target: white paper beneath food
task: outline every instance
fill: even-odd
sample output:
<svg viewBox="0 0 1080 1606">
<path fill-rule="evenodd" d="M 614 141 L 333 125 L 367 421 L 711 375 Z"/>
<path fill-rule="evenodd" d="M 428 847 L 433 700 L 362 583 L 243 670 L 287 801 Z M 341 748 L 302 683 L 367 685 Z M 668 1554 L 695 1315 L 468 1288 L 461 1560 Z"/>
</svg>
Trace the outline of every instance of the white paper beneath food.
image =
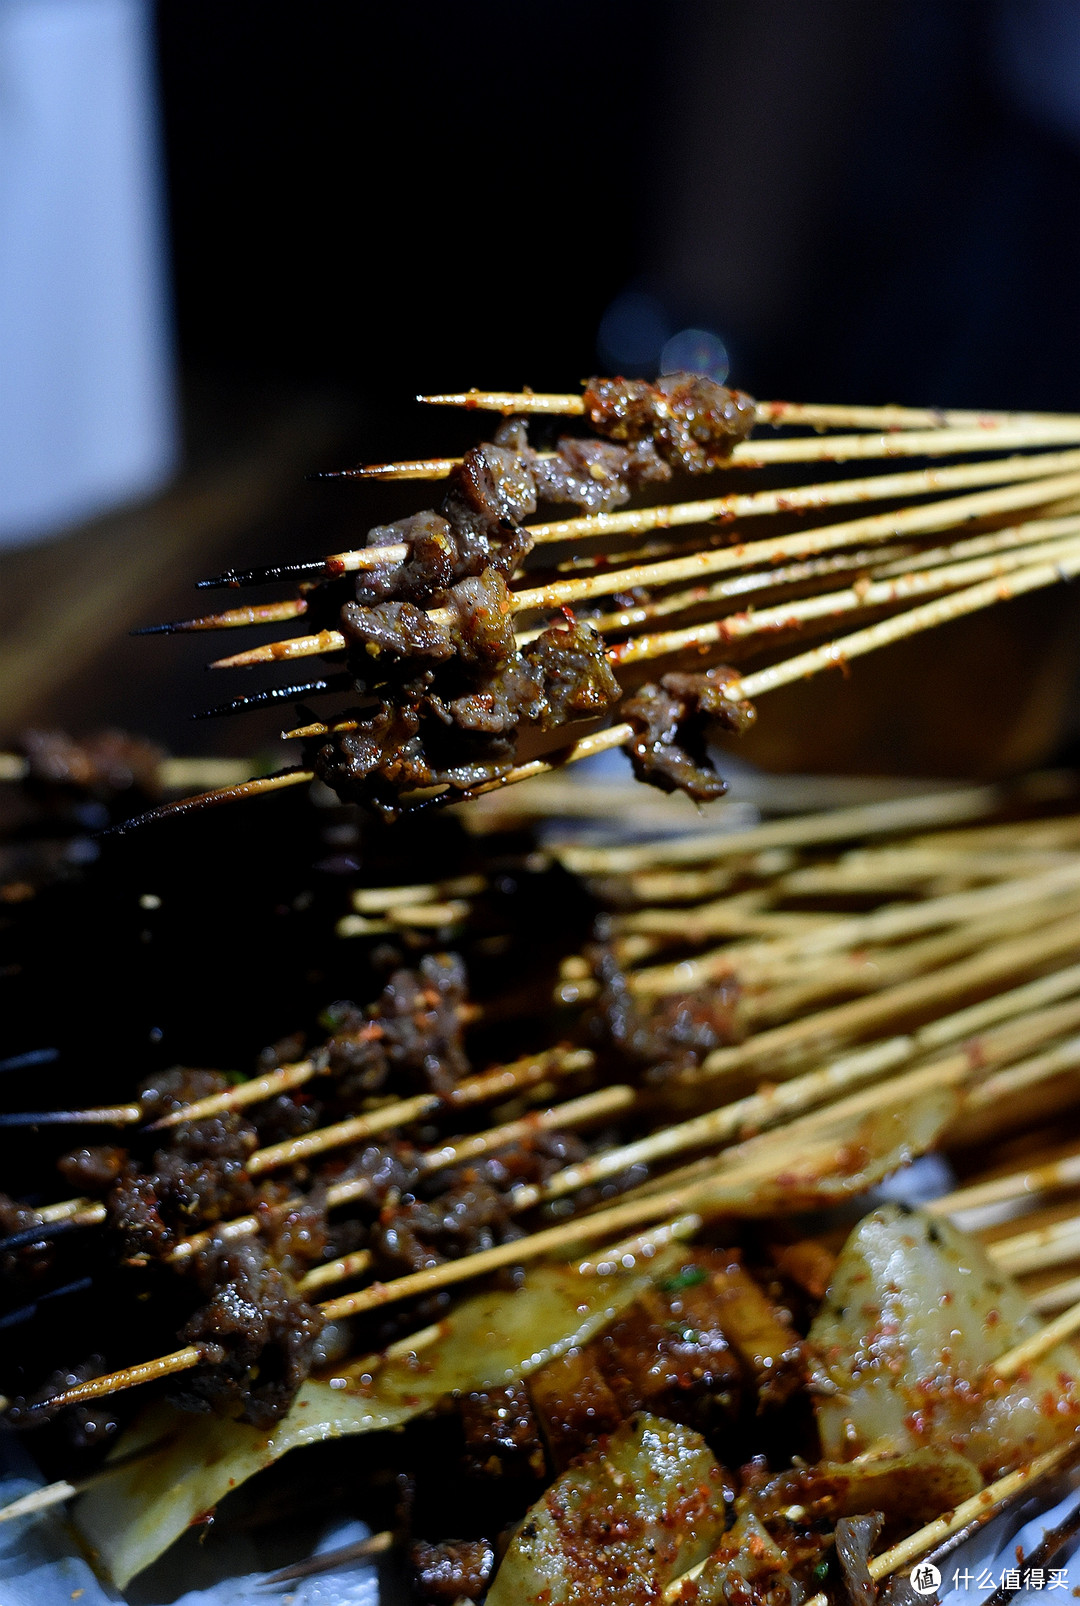
<svg viewBox="0 0 1080 1606">
<path fill-rule="evenodd" d="M 128 1595 L 120 1595 L 99 1581 L 81 1551 L 62 1507 L 0 1525 L 0 1603 L 5 1606 L 108 1606 L 130 1600 L 148 1606 L 273 1606 L 288 1600 L 288 1606 L 380 1606 L 379 1577 L 374 1562 L 348 1563 L 318 1575 L 268 1588 L 265 1581 L 280 1564 L 265 1570 L 250 1570 L 254 1545 L 250 1536 L 238 1536 L 236 1543 L 219 1560 L 227 1568 L 234 1561 L 230 1576 L 211 1584 L 187 1589 L 182 1559 L 155 1574 L 166 1579 L 164 1588 L 150 1595 L 136 1581 Z M 0 1505 L 5 1505 L 42 1484 L 41 1475 L 24 1475 L 30 1463 L 23 1446 L 9 1433 L 0 1434 Z M 369 1528 L 357 1521 L 341 1517 L 329 1523 L 309 1554 L 318 1555 L 357 1543 L 368 1536 Z"/>
</svg>

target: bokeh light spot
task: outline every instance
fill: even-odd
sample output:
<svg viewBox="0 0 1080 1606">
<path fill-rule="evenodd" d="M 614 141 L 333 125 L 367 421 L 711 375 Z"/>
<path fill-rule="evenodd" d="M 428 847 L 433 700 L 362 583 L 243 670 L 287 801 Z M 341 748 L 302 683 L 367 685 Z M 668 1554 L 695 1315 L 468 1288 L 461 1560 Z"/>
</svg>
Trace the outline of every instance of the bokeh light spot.
<svg viewBox="0 0 1080 1606">
<path fill-rule="evenodd" d="M 664 374 L 682 371 L 703 374 L 721 384 L 725 381 L 730 370 L 730 361 L 728 351 L 722 339 L 711 331 L 689 327 L 673 335 L 664 344 L 660 354 L 659 373 Z"/>
<path fill-rule="evenodd" d="M 656 373 L 662 350 L 671 335 L 671 323 L 663 305 L 655 296 L 639 291 L 624 291 L 612 301 L 603 315 L 598 330 L 597 347 L 600 360 L 608 371 L 628 374 L 635 377 L 650 376 Z"/>
</svg>

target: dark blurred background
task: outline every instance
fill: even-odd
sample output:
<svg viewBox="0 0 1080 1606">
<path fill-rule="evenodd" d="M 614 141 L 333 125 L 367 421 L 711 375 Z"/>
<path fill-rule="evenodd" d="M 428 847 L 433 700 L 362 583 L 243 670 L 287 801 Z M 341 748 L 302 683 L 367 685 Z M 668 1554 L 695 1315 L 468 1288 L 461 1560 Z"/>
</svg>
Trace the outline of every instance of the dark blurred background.
<svg viewBox="0 0 1080 1606">
<path fill-rule="evenodd" d="M 161 0 L 158 27 L 179 344 L 185 367 L 242 378 L 335 383 L 399 408 L 416 388 L 497 385 L 572 386 L 596 360 L 597 331 L 607 307 L 627 289 L 652 294 L 672 331 L 691 324 L 717 330 L 730 347 L 737 381 L 760 394 L 938 402 L 961 406 L 1072 408 L 1077 405 L 1080 332 L 1080 9 L 1070 1 L 888 0 L 710 0 L 667 7 L 627 0 L 380 6 Z M 644 329 L 639 369 L 656 364 Z"/>
<path fill-rule="evenodd" d="M 158 491 L 0 556 L 0 705 L 6 734 L 30 720 L 82 728 L 108 719 L 151 733 L 178 751 L 246 751 L 270 738 L 280 720 L 191 725 L 189 711 L 249 688 L 203 675 L 207 639 L 127 640 L 131 625 L 198 610 L 193 579 L 230 564 L 312 555 L 355 542 L 369 525 L 418 506 L 415 490 L 307 481 L 311 469 L 460 447 L 474 437 L 475 420 L 416 407 L 417 390 L 482 385 L 569 389 L 596 368 L 651 375 L 671 338 L 695 329 L 737 384 L 762 397 L 1074 410 L 1080 401 L 1080 2 L 1067 0 L 684 0 L 678 7 L 610 0 L 363 6 L 336 0 L 162 0 L 146 15 L 156 97 L 148 136 L 162 155 L 169 311 L 182 443 L 178 473 Z M 821 762 L 962 771 L 977 760 L 924 749 L 909 731 L 869 740 L 875 695 L 911 671 L 903 649 L 861 672 L 865 710 Z M 1044 597 L 1011 610 L 1009 642 L 1035 628 L 1050 650 L 1073 631 L 1073 603 Z M 1068 653 L 1048 669 L 1059 695 L 1038 752 L 1015 749 L 1010 764 L 1070 740 Z M 769 763 L 805 762 L 781 730 L 807 717 L 796 690 L 774 717 Z M 959 633 L 954 658 L 978 667 L 987 639 Z"/>
</svg>

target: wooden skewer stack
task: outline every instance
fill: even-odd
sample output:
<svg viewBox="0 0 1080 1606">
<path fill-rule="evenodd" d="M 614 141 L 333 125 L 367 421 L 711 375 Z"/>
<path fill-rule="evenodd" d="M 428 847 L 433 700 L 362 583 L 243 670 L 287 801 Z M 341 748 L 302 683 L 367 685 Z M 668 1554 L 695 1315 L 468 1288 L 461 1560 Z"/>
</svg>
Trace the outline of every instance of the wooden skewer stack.
<svg viewBox="0 0 1080 1606">
<path fill-rule="evenodd" d="M 638 844 L 557 849 L 567 866 L 589 877 L 612 909 L 605 954 L 616 966 L 617 984 L 646 1021 L 669 1002 L 722 993 L 734 1012 L 734 1038 L 675 1068 L 659 1092 L 626 1078 L 596 1086 L 597 1062 L 585 1048 L 553 1047 L 461 1082 L 449 1101 L 430 1093 L 392 1100 L 249 1155 L 248 1174 L 293 1177 L 279 1210 L 300 1205 L 323 1159 L 437 1116 L 447 1129 L 418 1160 L 429 1174 L 467 1164 L 542 1132 L 617 1126 L 620 1134 L 538 1184 L 521 1184 L 509 1195 L 510 1210 L 532 1224 L 525 1237 L 386 1282 L 371 1281 L 372 1255 L 359 1250 L 312 1268 L 298 1283 L 304 1293 L 352 1282 L 362 1286 L 323 1301 L 328 1319 L 345 1319 L 579 1244 L 674 1230 L 671 1223 L 730 1213 L 734 1194 L 759 1188 L 791 1154 L 829 1155 L 836 1131 L 904 1103 L 947 1095 L 956 1102 L 941 1139 L 960 1164 L 972 1147 L 1045 1125 L 1076 1105 L 1080 1056 L 1080 819 L 1061 813 L 984 823 L 1004 801 L 1000 789 L 975 788 L 774 823 L 723 838 L 679 837 Z M 1058 1311 L 1076 1296 L 1080 1243 L 1067 1193 L 1080 1179 L 1075 1153 L 1034 1150 L 1019 1163 L 964 1187 L 955 1209 L 1047 1207 L 1053 1214 L 987 1228 L 1004 1265 L 1031 1281 L 1040 1310 Z M 259 1106 L 318 1083 L 329 1071 L 318 1054 L 175 1110 L 155 1123 L 164 1141 L 185 1123 Z M 613 980 L 592 955 L 569 956 L 555 1001 L 568 1032 L 581 1011 L 602 1005 Z M 190 1346 L 66 1391 L 52 1403 L 78 1403 L 202 1363 L 202 1347 Z M 259 1234 L 266 1217 L 258 1213 L 201 1227 L 169 1252 L 180 1264 L 207 1246 Z M 78 1197 L 36 1210 L 42 1236 L 100 1223 L 107 1207 Z M 390 915 L 439 903 L 445 888 L 392 888 L 358 895 Z M 146 1120 L 140 1103 L 58 1114 L 62 1119 L 138 1126 Z M 369 1182 L 347 1177 L 329 1181 L 326 1206 L 339 1210 L 367 1197 Z M 481 1131 L 463 1129 L 455 1113 L 489 1107 L 495 1120 Z M 578 1215 L 552 1224 L 546 1210 L 577 1205 Z M 595 1189 L 623 1186 L 617 1202 L 596 1201 Z M 838 855 L 822 848 L 854 839 L 863 844 Z M 578 1082 L 570 1097 L 558 1097 L 567 1077 Z"/>
<path fill-rule="evenodd" d="M 771 691 L 1006 599 L 1071 578 L 1080 572 L 1080 420 L 1066 416 L 951 413 L 924 410 L 759 403 L 756 427 L 814 430 L 785 439 L 745 439 L 709 464 L 740 483 L 719 495 L 522 525 L 533 555 L 510 574 L 509 607 L 520 649 L 572 609 L 604 639 L 608 664 L 620 677 L 641 680 L 635 665 L 659 663 L 661 672 L 754 654 L 772 660 L 738 673 L 729 684 L 731 697 L 753 702 Z M 355 648 L 326 615 L 324 587 L 347 576 L 390 575 L 413 558 L 413 545 L 380 535 L 378 542 L 310 563 L 224 576 L 217 583 L 239 585 L 303 574 L 301 594 L 277 603 L 232 609 L 158 629 L 208 630 L 312 617 L 320 628 L 215 660 L 214 669 L 233 669 L 309 657 L 330 658 L 334 671 L 295 690 L 308 698 L 350 689 L 358 674 Z M 578 734 L 569 723 L 547 734 L 559 749 L 505 767 L 491 781 L 445 783 L 401 794 L 404 805 L 478 795 L 632 741 L 638 728 L 613 705 L 606 725 Z M 472 392 L 421 400 L 501 413 L 597 420 L 584 395 Z M 885 461 L 888 471 L 745 490 L 745 476 L 762 472 L 787 479 L 800 464 L 844 464 Z M 348 472 L 355 478 L 432 480 L 461 472 L 458 459 L 381 464 Z M 310 745 L 355 732 L 363 716 L 345 713 L 296 726 L 285 734 Z M 313 767 L 306 761 L 291 772 L 202 795 L 205 804 L 308 781 Z M 825 643 L 777 657 L 777 641 L 833 629 L 838 620 L 857 627 Z M 455 610 L 433 605 L 426 610 L 431 629 L 450 628 Z M 283 700 L 289 688 L 272 688 L 229 707 Z M 898 457 L 929 465 L 895 470 Z"/>
<path fill-rule="evenodd" d="M 933 1146 L 949 1157 L 959 1184 L 929 1208 L 978 1232 L 999 1267 L 1020 1280 L 1047 1324 L 1020 1344 L 1004 1334 L 992 1376 L 1007 1379 L 1080 1329 L 1080 1142 L 1056 1126 L 1080 1104 L 1080 815 L 1061 811 L 1069 789 L 1051 778 L 1029 789 L 965 788 L 725 832 L 704 827 L 643 842 L 578 843 L 549 830 L 545 851 L 586 884 L 604 911 L 593 946 L 566 955 L 554 995 L 510 1000 L 503 1016 L 520 1015 L 516 1056 L 437 1093 L 391 1088 L 294 1136 L 253 1145 L 242 1166 L 260 1194 L 245 1215 L 193 1223 L 162 1257 L 181 1272 L 205 1254 L 268 1238 L 282 1218 L 308 1207 L 362 1214 L 373 1199 L 372 1177 L 348 1166 L 363 1144 L 407 1147 L 418 1179 L 453 1176 L 550 1135 L 589 1134 L 582 1157 L 508 1189 L 506 1239 L 384 1280 L 377 1250 L 365 1245 L 289 1273 L 289 1290 L 332 1324 L 373 1317 L 541 1258 L 575 1256 L 583 1278 L 649 1259 L 660 1246 L 743 1214 L 757 1221 L 857 1192 Z M 510 575 L 509 608 L 519 649 L 572 609 L 601 637 L 608 664 L 632 691 L 637 664 L 696 668 L 719 657 L 767 658 L 731 678 L 730 695 L 747 700 L 971 612 L 1080 574 L 1080 419 L 760 404 L 756 423 L 815 432 L 737 444 L 720 472 L 788 478 L 798 465 L 884 461 L 887 470 L 788 485 L 724 486 L 721 495 L 527 525 L 535 560 Z M 350 689 L 350 641 L 321 617 L 322 586 L 410 562 L 409 541 L 365 546 L 306 567 L 300 595 L 181 622 L 185 631 L 281 624 L 309 616 L 320 629 L 217 660 L 216 670 L 324 656 L 336 667 L 304 695 Z M 258 1116 L 275 1101 L 317 1098 L 335 1083 L 331 1055 L 321 1050 L 155 1117 L 140 1098 L 74 1111 L 22 1112 L 7 1123 L 133 1129 L 166 1147 L 197 1122 Z M 338 935 L 436 940 L 467 930 L 488 878 L 479 873 L 420 884 L 358 890 Z M 404 803 L 465 798 L 476 818 L 508 784 L 532 780 L 539 815 L 558 813 L 556 767 L 629 742 L 638 731 L 613 705 L 603 729 L 558 731 L 562 745 L 470 786 L 404 795 Z M 872 1560 L 871 1576 L 884 1578 L 1064 1467 L 1077 1451 L 1067 1442 Z M 66 1388 L 21 1413 L 46 1415 L 214 1365 L 216 1344 L 198 1340 Z M 108 1201 L 80 1195 L 37 1207 L 0 1245 L 6 1255 L 110 1221 Z M 516 415 L 586 416 L 584 397 L 477 393 L 427 400 Z M 459 460 L 433 459 L 354 470 L 356 478 L 437 480 L 460 472 Z M 308 764 L 275 777 L 218 788 L 180 808 L 305 783 Z M 351 709 L 286 733 L 309 744 L 351 734 L 360 718 Z M 69 1498 L 78 1488 L 66 1480 L 0 1512 L 0 1522 Z M 778 657 L 776 640 L 831 630 L 836 619 L 857 627 L 835 640 Z M 442 601 L 425 611 L 433 631 L 455 624 Z M 404 1339 L 416 1348 L 438 1337 L 430 1325 Z M 0 755 L 0 780 L 21 774 Z M 283 700 L 277 687 L 249 702 Z"/>
<path fill-rule="evenodd" d="M 723 996 L 732 1007 L 732 1038 L 677 1069 L 659 1095 L 631 1075 L 604 1081 L 604 1054 L 563 1042 L 465 1079 L 448 1099 L 425 1093 L 385 1100 L 298 1138 L 265 1146 L 247 1159 L 251 1176 L 290 1179 L 280 1211 L 303 1205 L 323 1161 L 433 1119 L 444 1129 L 420 1160 L 431 1173 L 468 1163 L 542 1131 L 616 1129 L 584 1159 L 510 1196 L 525 1237 L 389 1281 L 372 1280 L 373 1258 L 365 1248 L 311 1268 L 296 1287 L 339 1324 L 545 1256 L 579 1255 L 583 1277 L 651 1256 L 659 1246 L 744 1210 L 765 1221 L 782 1203 L 774 1178 L 834 1175 L 853 1130 L 922 1101 L 943 1101 L 937 1140 L 963 1179 L 928 1208 L 979 1234 L 1003 1271 L 1018 1278 L 1047 1323 L 1019 1345 L 1004 1332 L 994 1375 L 1007 1378 L 1080 1329 L 1080 1140 L 1060 1130 L 1080 1099 L 1080 815 L 1068 811 L 1071 782 L 1047 776 L 1019 788 L 968 787 L 825 812 L 722 833 L 706 829 L 629 844 L 550 839 L 545 851 L 586 882 L 604 909 L 602 953 L 568 954 L 548 1012 L 565 1035 L 617 985 L 646 1020 L 673 1001 Z M 871 1576 L 884 1580 L 928 1552 L 938 1558 L 976 1525 L 1045 1487 L 1078 1453 L 1071 1438 L 871 1559 Z M 487 880 L 473 877 L 358 891 L 342 936 L 466 929 Z M 319 1052 L 187 1105 L 153 1122 L 162 1143 L 184 1125 L 317 1090 L 331 1073 Z M 176 1377 L 207 1364 L 207 1347 L 194 1342 L 54 1394 L 51 1412 Z M 263 1211 L 203 1227 L 175 1245 L 170 1256 L 181 1265 L 206 1248 L 260 1234 L 270 1219 Z M 0 1511 L 0 1523 L 67 1501 L 103 1474 L 51 1484 Z M 36 1211 L 41 1226 L 90 1227 L 106 1216 L 102 1202 L 78 1197 Z M 124 1129 L 144 1126 L 145 1108 L 136 1101 L 66 1114 Z M 348 1176 L 326 1188 L 326 1208 L 344 1211 L 363 1202 L 366 1182 Z M 694 1576 L 675 1579 L 664 1598 L 675 1604 Z M 525 816 L 538 807 L 521 791 Z"/>
</svg>

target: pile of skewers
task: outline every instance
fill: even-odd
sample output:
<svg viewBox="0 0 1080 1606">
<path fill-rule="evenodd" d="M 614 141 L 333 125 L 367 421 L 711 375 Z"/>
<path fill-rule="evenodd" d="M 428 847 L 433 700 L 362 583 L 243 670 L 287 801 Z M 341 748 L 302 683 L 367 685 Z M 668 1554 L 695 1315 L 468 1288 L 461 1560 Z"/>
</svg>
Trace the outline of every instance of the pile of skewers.
<svg viewBox="0 0 1080 1606">
<path fill-rule="evenodd" d="M 765 693 L 1001 601 L 1075 576 L 1080 566 L 1080 420 L 1067 417 L 760 403 L 699 376 L 680 374 L 657 382 L 592 379 L 579 396 L 476 392 L 424 399 L 506 414 L 493 439 L 458 458 L 382 464 L 346 471 L 346 476 L 447 481 L 440 507 L 370 531 L 365 545 L 321 560 L 225 574 L 203 584 L 235 587 L 297 579 L 293 596 L 151 629 L 203 631 L 304 619 L 308 632 L 217 659 L 218 671 L 315 657 L 328 661 L 319 677 L 235 698 L 215 713 L 335 695 L 347 701 L 320 719 L 308 710 L 286 736 L 304 742 L 303 763 L 274 777 L 189 800 L 188 807 L 319 779 L 392 819 L 404 811 L 477 794 L 614 747 L 625 747 L 639 780 L 707 802 L 725 790 L 706 749 L 709 732 L 745 730 Z M 721 494 L 625 508 L 650 485 L 720 474 Z M 529 444 L 526 418 L 577 418 L 593 433 L 561 435 L 547 451 Z M 837 621 L 857 627 L 829 642 L 778 656 L 781 643 L 834 629 Z M 792 471 L 813 463 L 839 465 L 832 478 L 791 484 Z M 536 522 L 538 507 L 565 501 L 583 510 L 574 518 Z M 865 475 L 845 467 L 879 459 L 889 470 Z M 765 440 L 750 432 L 781 427 L 785 437 Z M 747 478 L 764 474 L 768 483 L 747 489 Z M 898 457 L 929 465 L 895 469 Z"/>
<path fill-rule="evenodd" d="M 1065 1312 L 1045 1337 L 1028 1319 L 992 1351 L 1001 1389 L 1079 1325 L 1080 1227 L 1070 1190 L 1080 1182 L 1080 1142 L 1062 1144 L 1058 1122 L 1076 1103 L 1080 1061 L 1080 817 L 1069 811 L 1069 785 L 1053 778 L 1028 789 L 971 788 L 780 821 L 729 834 L 704 832 L 613 846 L 549 845 L 547 850 L 586 882 L 603 913 L 581 951 L 566 951 L 554 992 L 473 1004 L 446 931 L 466 932 L 484 876 L 358 890 L 343 935 L 432 934 L 420 962 L 392 974 L 380 998 L 335 1007 L 324 1042 L 236 1084 L 216 1072 L 182 1070 L 153 1078 L 128 1103 L 18 1117 L 80 1140 L 58 1159 L 71 1195 L 46 1204 L 8 1201 L 0 1250 L 11 1295 L 6 1322 L 61 1321 L 83 1334 L 82 1362 L 59 1377 L 2 1378 L 21 1428 L 68 1422 L 89 1440 L 106 1436 L 123 1415 L 127 1391 L 156 1381 L 181 1406 L 223 1406 L 250 1424 L 195 1419 L 217 1465 L 239 1433 L 286 1448 L 303 1409 L 345 1379 L 379 1391 L 402 1356 L 429 1359 L 436 1377 L 448 1337 L 472 1306 L 453 1295 L 535 1264 L 524 1289 L 568 1272 L 546 1262 L 591 1245 L 584 1278 L 601 1281 L 654 1269 L 650 1309 L 701 1360 L 699 1339 L 710 1321 L 718 1334 L 689 1425 L 716 1431 L 709 1415 L 722 1395 L 724 1433 L 742 1432 L 762 1404 L 804 1400 L 805 1329 L 833 1277 L 837 1244 L 792 1219 L 801 1211 L 859 1197 L 915 1155 L 947 1153 L 962 1184 L 930 1208 L 980 1231 L 995 1267 L 1021 1279 L 1039 1312 Z M 532 1386 L 530 1411 L 541 1414 L 537 1445 L 523 1432 L 525 1476 L 539 1445 L 557 1470 L 583 1445 L 565 1372 Z M 981 1473 L 1021 1478 L 1012 1490 L 1066 1458 L 1072 1395 L 1047 1428 Z M 607 1425 L 639 1456 L 642 1425 L 616 1426 L 654 1402 L 643 1382 Z M 472 1063 L 473 1045 L 497 1025 L 508 1048 L 502 1063 Z M 777 1418 L 776 1434 L 802 1455 L 794 1418 Z M 476 1449 L 495 1433 L 492 1417 L 473 1425 Z M 767 1529 L 770 1503 L 742 1492 Z M 106 1288 L 111 1319 L 94 1326 Z M 689 1234 L 716 1248 L 679 1249 Z"/>
<path fill-rule="evenodd" d="M 382 986 L 325 1008 L 320 1038 L 278 1043 L 243 1076 L 185 1066 L 155 1072 L 107 1103 L 9 1112 L 0 1123 L 53 1146 L 53 1182 L 0 1201 L 0 1379 L 9 1425 L 30 1432 L 63 1479 L 0 1513 L 6 1521 L 79 1493 L 86 1465 L 127 1426 L 76 1513 L 120 1588 L 236 1486 L 302 1443 L 411 1425 L 380 1547 L 408 1551 L 423 1600 L 584 1601 L 600 1577 L 611 1601 L 873 1601 L 873 1584 L 1059 1475 L 1077 1458 L 1080 1370 L 1070 1339 L 1080 1328 L 1080 1141 L 1062 1140 L 1080 1083 L 1080 814 L 1070 778 L 941 792 L 738 829 L 583 843 L 549 826 L 529 865 L 596 913 L 588 939 L 566 919 L 557 968 L 474 987 L 508 937 L 483 924 L 505 876 L 485 847 L 493 792 L 531 780 L 540 817 L 557 813 L 557 766 L 622 746 L 639 780 L 708 803 L 723 794 L 709 739 L 747 728 L 764 693 L 1080 571 L 1080 418 L 768 404 L 685 373 L 648 383 L 595 378 L 577 396 L 483 393 L 425 399 L 504 414 L 492 440 L 455 459 L 371 465 L 343 477 L 446 481 L 439 507 L 376 529 L 351 552 L 204 582 L 229 587 L 287 581 L 293 594 L 152 630 L 202 630 L 303 621 L 308 632 L 217 660 L 215 670 L 320 657 L 319 677 L 238 697 L 212 714 L 300 700 L 297 767 L 153 810 L 164 814 L 317 780 L 387 823 L 457 800 L 481 846 L 446 871 L 369 875 L 335 928 L 339 948 L 362 943 Z M 887 1205 L 847 1228 L 913 1160 L 935 1154 L 940 1194 L 920 1216 Z M 530 440 L 529 420 L 576 418 L 573 432 Z M 28 753 L 8 766 L 15 781 L 58 755 Z M 704 473 L 721 477 L 709 499 L 682 490 Z M 578 516 L 537 523 L 541 507 L 563 503 Z M 813 484 L 801 480 L 810 463 L 841 465 Z M 630 506 L 671 481 L 662 505 Z M 338 697 L 321 719 L 305 703 Z"/>
</svg>

